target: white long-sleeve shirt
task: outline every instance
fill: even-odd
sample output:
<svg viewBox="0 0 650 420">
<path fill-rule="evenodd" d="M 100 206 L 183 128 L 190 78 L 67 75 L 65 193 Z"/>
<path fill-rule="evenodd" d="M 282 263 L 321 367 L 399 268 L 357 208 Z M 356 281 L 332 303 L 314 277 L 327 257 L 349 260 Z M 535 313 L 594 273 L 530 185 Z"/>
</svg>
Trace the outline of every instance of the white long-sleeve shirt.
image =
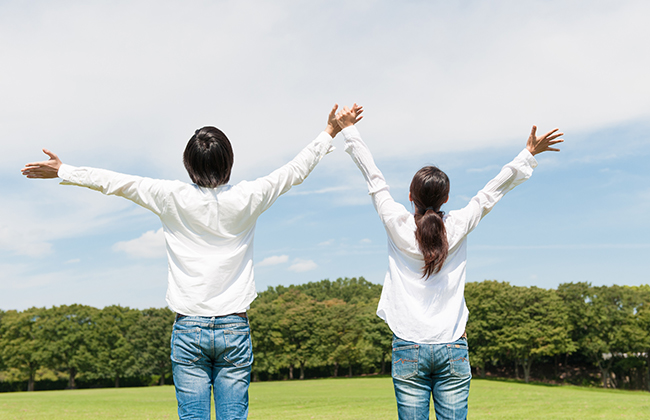
<svg viewBox="0 0 650 420">
<path fill-rule="evenodd" d="M 450 212 L 443 218 L 449 247 L 449 252 L 441 271 L 423 279 L 424 260 L 415 236 L 416 227 L 414 215 L 402 205 L 394 201 L 382 173 L 376 166 L 369 150 L 355 127 L 351 126 L 342 130 L 345 140 L 345 148 L 364 175 L 374 205 L 386 230 L 388 238 L 388 267 L 378 308 L 377 315 L 386 321 L 395 335 L 404 340 L 427 344 L 436 344 L 453 342 L 461 337 L 465 329 L 469 313 L 464 300 L 464 288 L 466 276 L 466 262 L 467 236 L 490 211 L 503 195 L 530 177 L 538 162 L 526 148 L 511 162 L 505 165 L 496 177 L 489 182 L 464 208 Z"/>
<path fill-rule="evenodd" d="M 96 190 L 108 195 L 117 195 L 128 199 L 158 215 L 163 225 L 168 261 L 168 285 L 166 299 L 171 310 L 181 314 L 193 316 L 221 316 L 245 311 L 257 295 L 254 282 L 253 259 L 254 228 L 258 217 L 273 204 L 279 196 L 303 181 L 326 154 L 333 150 L 331 135 L 323 132 L 290 162 L 268 175 L 251 182 L 244 181 L 234 185 L 223 185 L 216 188 L 205 188 L 179 181 L 159 180 L 122 174 L 100 169 L 62 165 L 58 172 L 63 184 L 83 186 Z"/>
</svg>

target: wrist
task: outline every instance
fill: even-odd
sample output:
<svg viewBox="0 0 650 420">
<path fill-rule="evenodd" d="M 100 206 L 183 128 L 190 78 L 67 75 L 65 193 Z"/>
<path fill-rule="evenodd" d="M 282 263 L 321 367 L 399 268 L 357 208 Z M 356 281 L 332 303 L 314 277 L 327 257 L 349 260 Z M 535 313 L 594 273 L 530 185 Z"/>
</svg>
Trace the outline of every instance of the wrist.
<svg viewBox="0 0 650 420">
<path fill-rule="evenodd" d="M 324 131 L 328 134 L 333 138 L 337 135 L 340 130 L 340 128 L 336 128 L 331 125 L 328 124 L 325 129 Z"/>
</svg>

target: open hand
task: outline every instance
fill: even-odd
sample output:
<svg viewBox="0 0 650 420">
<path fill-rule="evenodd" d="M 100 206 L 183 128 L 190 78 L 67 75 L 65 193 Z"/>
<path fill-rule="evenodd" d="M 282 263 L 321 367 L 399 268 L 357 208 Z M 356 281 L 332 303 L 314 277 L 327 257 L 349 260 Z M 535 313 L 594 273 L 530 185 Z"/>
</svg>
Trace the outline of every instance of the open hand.
<svg viewBox="0 0 650 420">
<path fill-rule="evenodd" d="M 336 116 L 336 120 L 341 129 L 354 125 L 362 119 L 361 113 L 363 112 L 363 107 L 359 106 L 355 103 L 351 108 L 344 106 L 342 110 L 338 112 Z"/>
<path fill-rule="evenodd" d="M 563 139 L 557 139 L 564 134 L 562 132 L 556 133 L 560 129 L 556 129 L 552 130 L 540 137 L 537 137 L 536 134 L 537 127 L 533 126 L 529 137 L 527 141 L 527 148 L 530 153 L 534 155 L 547 151 L 561 151 L 557 148 L 549 147 L 564 141 Z"/>
<path fill-rule="evenodd" d="M 62 163 L 58 156 L 47 149 L 43 149 L 43 152 L 51 158 L 46 161 L 31 163 L 26 164 L 24 168 L 20 171 L 28 178 L 39 178 L 43 179 L 58 178 L 58 171 Z"/>
</svg>

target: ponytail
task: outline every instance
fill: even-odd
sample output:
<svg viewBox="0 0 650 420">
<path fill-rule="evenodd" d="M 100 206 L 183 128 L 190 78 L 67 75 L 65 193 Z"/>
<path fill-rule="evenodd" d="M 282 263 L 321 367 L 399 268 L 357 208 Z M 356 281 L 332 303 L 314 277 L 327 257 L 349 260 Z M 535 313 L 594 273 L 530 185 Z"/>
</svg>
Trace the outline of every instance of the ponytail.
<svg viewBox="0 0 650 420">
<path fill-rule="evenodd" d="M 436 167 L 428 166 L 418 171 L 413 178 L 410 189 L 410 196 L 416 208 L 414 217 L 416 225 L 415 236 L 424 258 L 423 277 L 428 277 L 440 271 L 448 255 L 448 245 L 446 231 L 443 221 L 444 214 L 439 208 L 446 202 L 449 192 L 449 180 L 446 174 Z"/>
</svg>

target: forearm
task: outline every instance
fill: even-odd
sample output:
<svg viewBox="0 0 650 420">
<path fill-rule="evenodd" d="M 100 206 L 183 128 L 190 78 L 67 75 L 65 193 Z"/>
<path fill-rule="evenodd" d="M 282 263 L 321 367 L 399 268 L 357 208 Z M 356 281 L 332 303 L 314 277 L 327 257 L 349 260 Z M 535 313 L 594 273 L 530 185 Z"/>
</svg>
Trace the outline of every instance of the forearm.
<svg viewBox="0 0 650 420">
<path fill-rule="evenodd" d="M 481 192 L 491 195 L 499 199 L 508 192 L 517 186 L 529 179 L 532 174 L 533 170 L 537 165 L 537 161 L 528 150 L 524 149 L 519 153 L 515 159 L 504 166 L 496 177 L 487 183 Z"/>
<path fill-rule="evenodd" d="M 294 185 L 302 183 L 325 155 L 333 151 L 332 141 L 332 137 L 327 131 L 323 131 L 316 138 L 288 163 L 278 170 L 285 172 L 283 178 L 280 182 L 283 188 L 289 188 Z"/>
<path fill-rule="evenodd" d="M 266 176 L 247 184 L 247 190 L 258 198 L 255 203 L 255 207 L 261 213 L 270 207 L 278 197 L 291 189 L 291 187 L 302 183 L 324 156 L 334 150 L 332 143 L 332 137 L 324 131 L 289 162 Z"/>
<path fill-rule="evenodd" d="M 156 187 L 157 181 L 147 178 L 123 174 L 107 170 L 87 167 L 74 167 L 66 164 L 62 164 L 58 171 L 58 176 L 62 179 L 61 185 L 73 185 L 80 186 L 95 190 L 107 195 L 115 195 L 123 197 L 132 201 L 152 211 L 157 214 L 160 214 L 163 204 L 159 202 L 160 194 L 156 194 L 157 189 Z"/>
<path fill-rule="evenodd" d="M 354 125 L 342 130 L 345 140 L 345 150 L 351 157 L 360 170 L 366 181 L 369 193 L 371 195 L 383 190 L 388 190 L 389 188 L 382 173 L 376 165 L 368 146 L 362 140 L 359 132 Z"/>
<path fill-rule="evenodd" d="M 468 205 L 462 209 L 450 212 L 450 216 L 461 229 L 460 235 L 463 236 L 472 231 L 478 224 L 483 217 L 487 215 L 502 198 L 507 193 L 517 186 L 524 182 L 532 175 L 533 169 L 537 166 L 537 162 L 530 152 L 524 149 L 514 160 L 503 166 L 498 175 L 488 182 L 485 187 L 478 192 L 470 201 Z"/>
</svg>

